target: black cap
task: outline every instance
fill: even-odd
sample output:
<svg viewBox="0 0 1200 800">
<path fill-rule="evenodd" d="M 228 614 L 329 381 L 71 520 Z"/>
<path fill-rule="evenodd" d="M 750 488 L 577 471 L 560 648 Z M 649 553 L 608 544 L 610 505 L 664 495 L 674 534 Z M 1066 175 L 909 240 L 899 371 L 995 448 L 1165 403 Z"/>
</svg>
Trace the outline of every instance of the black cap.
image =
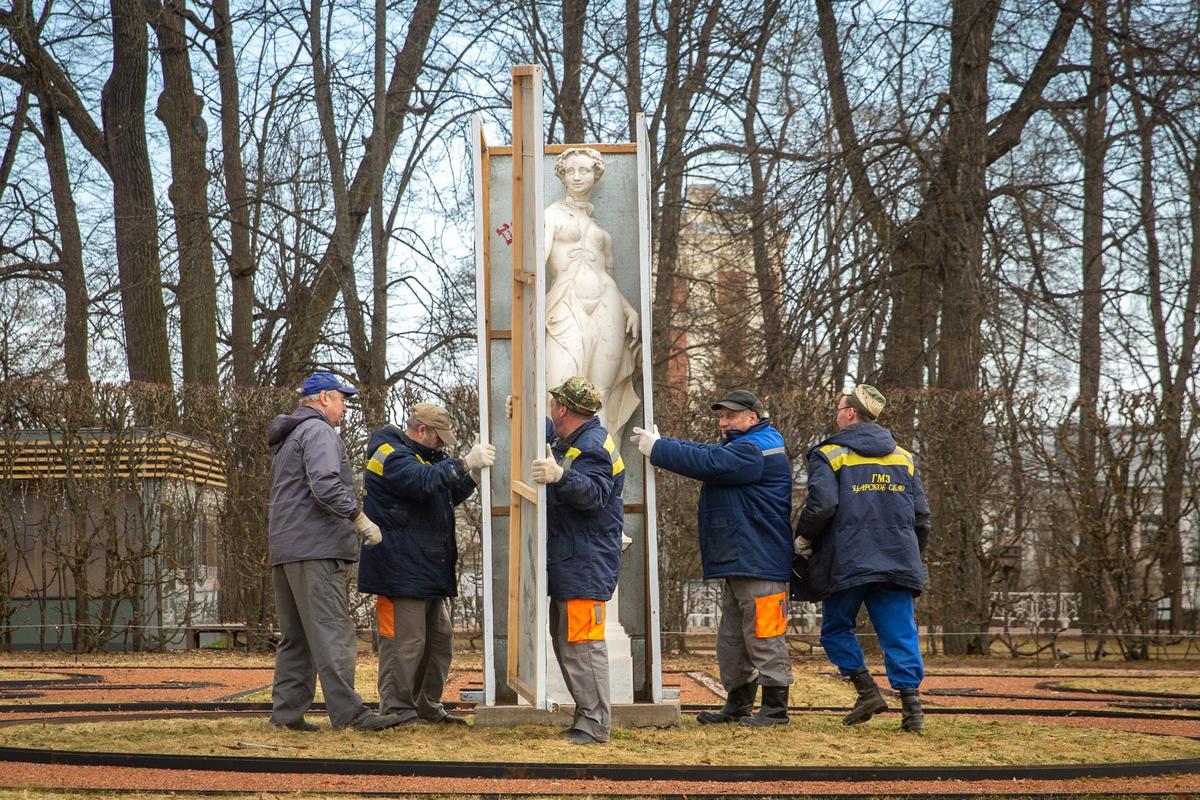
<svg viewBox="0 0 1200 800">
<path fill-rule="evenodd" d="M 743 389 L 737 389 L 727 393 L 723 398 L 712 405 L 711 410 L 717 410 L 724 408 L 730 410 L 752 410 L 761 418 L 766 419 L 768 415 L 760 401 L 754 393 Z"/>
</svg>

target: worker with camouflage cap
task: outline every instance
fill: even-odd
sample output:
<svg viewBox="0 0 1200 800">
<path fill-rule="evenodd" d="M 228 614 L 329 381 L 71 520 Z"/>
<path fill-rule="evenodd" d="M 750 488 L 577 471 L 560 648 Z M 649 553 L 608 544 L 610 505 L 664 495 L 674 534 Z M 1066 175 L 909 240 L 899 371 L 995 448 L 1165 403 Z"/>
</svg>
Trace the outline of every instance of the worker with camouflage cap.
<svg viewBox="0 0 1200 800">
<path fill-rule="evenodd" d="M 865 602 L 884 654 L 884 664 L 891 687 L 899 692 L 903 708 L 901 729 L 912 732 L 922 732 L 924 721 L 918 690 L 924 674 L 913 601 L 924 589 L 925 575 L 921 559 L 931 530 L 930 513 L 912 453 L 898 446 L 891 432 L 876 422 L 887 402 L 875 387 L 860 384 L 839 395 L 836 414 L 837 433 L 818 444 L 808 453 L 808 495 L 796 528 L 796 552 L 808 556 L 810 590 L 823 599 L 822 645 L 829 658 L 858 691 L 858 701 L 842 721 L 848 725 L 860 724 L 888 707 L 868 670 L 855 631 L 857 613 Z"/>
<path fill-rule="evenodd" d="M 552 389 L 546 431 L 546 457 L 532 461 L 532 480 L 547 485 L 547 568 L 552 644 L 567 687 L 576 704 L 572 726 L 565 735 L 574 744 L 589 744 L 610 740 L 611 722 L 608 654 L 604 634 L 606 605 L 616 587 L 622 549 L 624 465 L 619 451 L 596 415 L 602 406 L 599 392 L 589 380 L 574 375 Z"/>
</svg>

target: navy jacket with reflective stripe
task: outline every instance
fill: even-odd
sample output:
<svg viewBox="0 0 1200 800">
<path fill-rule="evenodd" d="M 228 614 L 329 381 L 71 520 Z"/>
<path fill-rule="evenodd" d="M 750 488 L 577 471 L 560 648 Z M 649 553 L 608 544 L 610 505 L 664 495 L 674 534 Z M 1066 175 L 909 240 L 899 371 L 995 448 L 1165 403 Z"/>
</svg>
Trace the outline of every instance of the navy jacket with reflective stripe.
<svg viewBox="0 0 1200 800">
<path fill-rule="evenodd" d="M 381 544 L 361 547 L 358 587 L 359 592 L 395 597 L 432 598 L 457 596 L 454 507 L 469 497 L 476 488 L 462 461 L 412 441 L 396 426 L 387 426 L 373 431 L 367 447 L 368 460 L 364 473 L 364 513 L 382 529 Z"/>
<path fill-rule="evenodd" d="M 913 455 L 897 445 L 890 431 L 874 423 L 859 423 L 846 428 L 817 445 L 808 454 L 808 495 L 797 525 L 796 534 L 813 542 L 814 556 L 809 560 L 810 586 L 821 596 L 868 583 L 892 583 L 920 594 L 925 584 L 921 555 L 930 531 L 930 514 Z"/>
<path fill-rule="evenodd" d="M 621 554 L 621 538 L 624 520 L 623 513 L 624 466 L 619 450 L 597 417 L 592 417 L 566 439 L 556 437 L 551 424 L 547 421 L 546 438 L 564 471 L 561 481 L 547 485 L 547 568 L 549 596 L 557 600 L 580 599 L 610 600 L 617 583 Z"/>
<path fill-rule="evenodd" d="M 782 436 L 769 422 L 763 419 L 745 432 L 730 431 L 728 441 L 722 444 L 703 444 L 663 437 L 656 442 L 651 454 L 651 464 L 703 482 L 699 505 L 699 539 L 704 579 L 739 576 L 782 581 L 790 580 L 793 552 L 790 517 L 792 475 Z"/>
</svg>

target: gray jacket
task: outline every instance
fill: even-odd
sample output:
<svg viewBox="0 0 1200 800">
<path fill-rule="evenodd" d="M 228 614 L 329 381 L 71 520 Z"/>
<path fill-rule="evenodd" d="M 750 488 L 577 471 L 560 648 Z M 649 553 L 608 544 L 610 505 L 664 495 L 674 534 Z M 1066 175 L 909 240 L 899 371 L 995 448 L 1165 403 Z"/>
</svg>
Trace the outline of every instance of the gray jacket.
<svg viewBox="0 0 1200 800">
<path fill-rule="evenodd" d="M 269 557 L 271 566 L 304 560 L 339 559 L 348 562 L 358 561 L 358 545 L 354 521 L 360 510 L 344 441 L 319 410 L 302 406 L 290 415 L 280 415 L 269 425 L 267 439 L 272 456 L 272 483 L 269 513 Z"/>
</svg>

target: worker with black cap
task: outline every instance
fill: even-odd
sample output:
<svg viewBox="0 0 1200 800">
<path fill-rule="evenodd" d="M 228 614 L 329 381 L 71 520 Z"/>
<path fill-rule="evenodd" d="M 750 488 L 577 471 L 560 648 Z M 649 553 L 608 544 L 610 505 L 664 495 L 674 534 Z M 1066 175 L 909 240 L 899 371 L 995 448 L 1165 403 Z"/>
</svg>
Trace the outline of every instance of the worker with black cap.
<svg viewBox="0 0 1200 800">
<path fill-rule="evenodd" d="M 722 614 L 717 637 L 717 658 L 727 699 L 722 710 L 701 712 L 697 719 L 703 724 L 738 722 L 755 728 L 787 723 L 788 691 L 793 679 L 785 641 L 787 592 L 793 556 L 790 525 L 791 505 L 791 469 L 781 434 L 770 424 L 765 407 L 753 392 L 737 388 L 710 406 L 717 414 L 723 442 L 714 445 L 661 437 L 657 432 L 634 427 L 632 439 L 653 465 L 703 482 L 699 506 L 699 539 L 704 580 L 723 579 Z M 751 716 L 759 684 L 763 687 L 760 712 Z"/>
</svg>

